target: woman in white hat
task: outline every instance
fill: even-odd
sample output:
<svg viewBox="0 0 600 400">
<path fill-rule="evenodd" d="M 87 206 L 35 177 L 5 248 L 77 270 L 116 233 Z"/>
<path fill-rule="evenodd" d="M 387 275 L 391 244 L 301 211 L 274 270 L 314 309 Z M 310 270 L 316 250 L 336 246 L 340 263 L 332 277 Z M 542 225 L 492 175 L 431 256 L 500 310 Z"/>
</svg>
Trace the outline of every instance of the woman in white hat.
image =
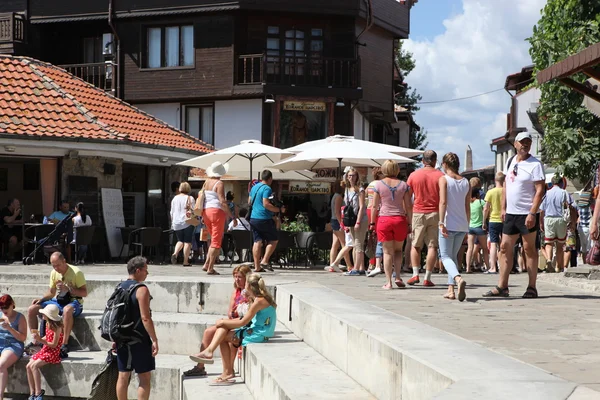
<svg viewBox="0 0 600 400">
<path fill-rule="evenodd" d="M 225 195 L 224 186 L 220 178 L 228 172 L 229 165 L 218 162 L 214 162 L 206 171 L 208 177 L 203 186 L 205 202 L 203 210 L 203 221 L 207 228 L 211 238 L 211 243 L 203 270 L 210 275 L 218 275 L 218 272 L 214 270 L 214 264 L 221 250 L 222 240 L 227 217 L 232 217 Z"/>
</svg>

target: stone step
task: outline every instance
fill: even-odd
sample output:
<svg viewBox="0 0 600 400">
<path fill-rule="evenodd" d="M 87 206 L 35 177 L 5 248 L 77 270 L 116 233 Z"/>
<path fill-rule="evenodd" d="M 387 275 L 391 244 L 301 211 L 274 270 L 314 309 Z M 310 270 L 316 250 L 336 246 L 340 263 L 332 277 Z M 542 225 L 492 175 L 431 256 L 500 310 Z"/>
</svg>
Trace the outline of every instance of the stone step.
<svg viewBox="0 0 600 400">
<path fill-rule="evenodd" d="M 251 344 L 246 347 L 244 375 L 245 382 L 253 396 L 257 399 L 282 400 L 345 399 L 350 400 L 354 399 L 359 400 L 376 399 L 372 395 L 311 347 L 283 328 L 278 330 L 275 337 L 263 344 Z"/>
<path fill-rule="evenodd" d="M 205 366 L 208 374 L 206 377 L 183 377 L 183 400 L 195 400 L 199 399 L 208 400 L 254 400 L 254 398 L 238 373 L 235 379 L 235 384 L 228 386 L 210 386 L 211 382 L 221 374 L 222 370 L 222 364 L 220 359 L 216 359 L 214 364 L 209 364 Z M 237 360 L 235 364 L 237 366 Z"/>
<path fill-rule="evenodd" d="M 196 353 L 199 349 L 205 329 L 215 324 L 218 319 L 226 317 L 224 316 L 202 314 L 153 312 L 152 316 L 162 355 L 163 354 L 188 355 Z M 81 316 L 75 319 L 70 341 L 69 340 L 70 349 L 96 351 L 110 349 L 111 343 L 101 337 L 99 328 L 102 311 L 86 310 Z"/>
<path fill-rule="evenodd" d="M 47 281 L 43 283 L 20 283 L 4 282 L 0 282 L 0 294 L 4 294 L 8 293 L 13 297 L 16 295 L 28 295 L 40 293 L 40 296 L 44 294 L 48 290 L 48 286 L 49 282 Z"/>
<path fill-rule="evenodd" d="M 106 361 L 107 351 L 83 352 L 75 353 L 57 365 L 47 365 L 41 369 L 42 385 L 48 396 L 55 396 L 73 398 L 88 398 L 90 393 L 93 381 L 100 372 Z M 177 400 L 182 399 L 182 372 L 195 364 L 185 356 L 159 354 L 156 358 L 156 369 L 152 375 L 152 385 L 150 397 L 154 399 Z M 29 360 L 23 357 L 17 364 L 8 370 L 8 382 L 7 393 L 20 394 L 25 394 L 29 392 L 25 366 Z M 134 376 L 129 387 L 128 398 L 136 399 L 137 380 Z"/>
</svg>

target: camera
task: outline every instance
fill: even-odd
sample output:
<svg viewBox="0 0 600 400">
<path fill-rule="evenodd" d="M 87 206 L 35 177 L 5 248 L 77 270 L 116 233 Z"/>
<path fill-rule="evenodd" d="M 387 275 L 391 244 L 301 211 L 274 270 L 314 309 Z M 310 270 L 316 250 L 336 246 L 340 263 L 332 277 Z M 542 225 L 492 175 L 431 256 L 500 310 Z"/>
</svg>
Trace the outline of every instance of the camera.
<svg viewBox="0 0 600 400">
<path fill-rule="evenodd" d="M 275 207 L 280 208 L 284 207 L 284 203 L 273 195 L 271 195 L 268 199 L 271 204 Z"/>
</svg>

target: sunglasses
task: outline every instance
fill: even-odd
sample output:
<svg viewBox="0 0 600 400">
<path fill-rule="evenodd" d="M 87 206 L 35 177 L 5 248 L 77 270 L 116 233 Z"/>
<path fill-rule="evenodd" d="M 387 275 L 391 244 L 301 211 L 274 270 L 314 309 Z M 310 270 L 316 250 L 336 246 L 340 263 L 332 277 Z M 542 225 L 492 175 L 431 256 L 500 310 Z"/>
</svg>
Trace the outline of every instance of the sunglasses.
<svg viewBox="0 0 600 400">
<path fill-rule="evenodd" d="M 513 173 L 516 177 L 518 174 L 518 163 L 516 164 L 515 165 L 513 169 Z"/>
</svg>

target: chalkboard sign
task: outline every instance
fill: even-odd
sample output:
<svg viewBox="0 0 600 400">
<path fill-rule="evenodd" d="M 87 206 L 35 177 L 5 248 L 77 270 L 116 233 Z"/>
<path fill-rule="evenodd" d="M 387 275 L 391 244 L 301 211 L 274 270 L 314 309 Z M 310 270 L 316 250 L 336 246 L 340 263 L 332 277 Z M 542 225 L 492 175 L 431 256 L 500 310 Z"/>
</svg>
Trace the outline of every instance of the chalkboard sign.
<svg viewBox="0 0 600 400">
<path fill-rule="evenodd" d="M 85 206 L 86 212 L 92 219 L 94 226 L 101 226 L 101 221 L 99 213 L 98 185 L 97 178 L 84 176 L 71 176 L 68 177 L 67 199 L 73 209 L 78 202 L 83 202 Z"/>
<path fill-rule="evenodd" d="M 120 189 L 101 188 L 102 202 L 102 213 L 111 257 L 118 257 L 122 245 L 122 241 L 120 227 L 125 227 L 125 224 L 123 212 L 123 197 Z"/>
</svg>

